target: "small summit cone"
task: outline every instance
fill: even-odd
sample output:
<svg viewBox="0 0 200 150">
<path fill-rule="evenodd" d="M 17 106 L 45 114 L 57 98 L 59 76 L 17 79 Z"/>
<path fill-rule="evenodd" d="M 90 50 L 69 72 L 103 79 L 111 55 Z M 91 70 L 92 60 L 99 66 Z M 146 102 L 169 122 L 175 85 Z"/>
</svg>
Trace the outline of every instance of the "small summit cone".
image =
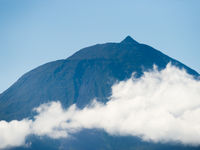
<svg viewBox="0 0 200 150">
<path fill-rule="evenodd" d="M 138 42 L 134 40 L 131 36 L 127 36 L 122 42 L 121 40 L 121 43 L 126 44 L 140 44 Z"/>
</svg>

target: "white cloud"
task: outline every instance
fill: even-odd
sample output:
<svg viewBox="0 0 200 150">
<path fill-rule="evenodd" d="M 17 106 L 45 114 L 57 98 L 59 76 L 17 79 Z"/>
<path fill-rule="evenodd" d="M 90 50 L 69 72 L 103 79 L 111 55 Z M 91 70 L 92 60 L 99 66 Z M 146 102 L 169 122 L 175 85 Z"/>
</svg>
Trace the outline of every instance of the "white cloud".
<svg viewBox="0 0 200 150">
<path fill-rule="evenodd" d="M 95 101 L 90 105 L 81 110 L 74 105 L 73 105 L 67 110 L 63 109 L 60 102 L 53 102 L 46 104 L 44 104 L 35 109 L 39 114 L 32 120 L 27 120 L 7 122 L 3 121 L 0 122 L 0 135 L 0 149 L 9 146 L 16 146 L 24 144 L 25 139 L 27 135 L 32 134 L 40 136 L 46 135 L 52 138 L 57 138 L 66 137 L 84 128 L 92 129 L 93 128 L 98 128 L 103 129 L 111 135 L 128 135 L 137 136 L 146 141 L 159 142 L 180 142 L 183 144 L 200 145 L 200 82 L 194 79 L 184 71 L 172 66 L 169 64 L 165 69 L 159 72 L 156 69 L 150 72 L 145 72 L 143 77 L 139 79 L 132 78 L 113 85 L 112 90 L 112 95 L 106 105 Z"/>
<path fill-rule="evenodd" d="M 0 149 L 7 147 L 19 146 L 25 144 L 25 140 L 26 136 L 30 134 L 30 126 L 32 122 L 32 121 L 24 119 L 25 120 L 17 121 L 15 120 L 10 122 L 2 121 L 0 121 Z"/>
</svg>

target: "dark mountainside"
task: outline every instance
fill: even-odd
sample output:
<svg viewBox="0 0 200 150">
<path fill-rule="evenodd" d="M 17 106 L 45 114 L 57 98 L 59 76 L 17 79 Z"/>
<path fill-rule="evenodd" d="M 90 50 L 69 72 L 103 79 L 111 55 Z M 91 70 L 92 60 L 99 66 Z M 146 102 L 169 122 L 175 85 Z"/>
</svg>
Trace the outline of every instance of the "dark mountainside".
<svg viewBox="0 0 200 150">
<path fill-rule="evenodd" d="M 197 77 L 199 74 L 193 70 L 176 60 L 171 58 L 157 50 L 147 45 L 138 43 L 129 36 L 119 43 L 113 43 L 99 44 L 82 49 L 70 57 L 64 60 L 59 60 L 45 64 L 25 74 L 14 84 L 8 89 L 0 95 L 0 120 L 5 120 L 9 121 L 15 119 L 21 119 L 33 115 L 32 108 L 36 107 L 45 102 L 58 100 L 62 102 L 63 106 L 67 107 L 75 103 L 81 108 L 88 104 L 93 98 L 97 98 L 98 101 L 106 102 L 111 93 L 111 86 L 116 82 L 129 78 L 133 72 L 136 72 L 136 76 L 138 77 L 142 76 L 142 72 L 152 69 L 154 64 L 158 66 L 158 69 L 164 69 L 169 62 L 181 68 L 184 68 L 188 73 Z M 155 144 L 144 142 L 134 137 L 113 137 L 108 135 L 104 132 L 99 130 L 86 130 L 74 135 L 75 140 L 69 139 L 56 140 L 46 139 L 37 139 L 37 137 L 30 137 L 32 143 L 32 147 L 23 149 L 59 149 L 65 149 L 76 150 L 83 149 L 87 150 L 112 149 L 125 149 L 129 150 L 134 149 L 196 149 L 200 149 L 197 147 L 185 147 L 178 144 Z"/>
</svg>

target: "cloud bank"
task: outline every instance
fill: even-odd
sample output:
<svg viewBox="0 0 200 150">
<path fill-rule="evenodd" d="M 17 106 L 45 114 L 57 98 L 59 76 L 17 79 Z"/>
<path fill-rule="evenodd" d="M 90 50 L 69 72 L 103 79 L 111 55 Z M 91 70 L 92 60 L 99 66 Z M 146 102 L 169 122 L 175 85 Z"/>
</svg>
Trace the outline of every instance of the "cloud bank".
<svg viewBox="0 0 200 150">
<path fill-rule="evenodd" d="M 67 109 L 63 109 L 61 103 L 58 101 L 40 105 L 39 107 L 34 109 L 38 114 L 31 120 L 26 119 L 19 121 L 12 121 L 10 122 L 0 121 L 0 148 L 24 145 L 27 136 L 32 134 L 40 136 L 48 136 L 56 139 L 70 136 L 84 128 L 91 129 L 96 128 L 103 129 L 108 133 L 112 135 L 124 136 L 129 135 L 140 137 L 143 141 L 160 142 L 178 142 L 189 145 L 200 145 L 200 81 L 195 80 L 192 76 L 186 73 L 186 72 L 168 64 L 165 70 L 159 71 L 155 69 L 150 72 L 145 72 L 141 78 L 137 79 L 133 77 L 125 81 L 120 82 L 112 86 L 112 94 L 109 101 L 105 104 L 103 104 L 94 100 L 92 103 L 83 109 L 78 109 L 75 104 Z"/>
</svg>

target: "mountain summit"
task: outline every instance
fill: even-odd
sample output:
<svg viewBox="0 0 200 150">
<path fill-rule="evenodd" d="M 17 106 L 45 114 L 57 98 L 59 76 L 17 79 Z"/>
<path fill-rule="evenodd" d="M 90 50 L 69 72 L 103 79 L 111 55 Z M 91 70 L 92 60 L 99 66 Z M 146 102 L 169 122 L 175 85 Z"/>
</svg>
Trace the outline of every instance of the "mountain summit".
<svg viewBox="0 0 200 150">
<path fill-rule="evenodd" d="M 126 44 L 140 44 L 138 42 L 134 40 L 131 36 L 127 36 L 122 42 L 121 40 L 121 43 Z"/>
</svg>

